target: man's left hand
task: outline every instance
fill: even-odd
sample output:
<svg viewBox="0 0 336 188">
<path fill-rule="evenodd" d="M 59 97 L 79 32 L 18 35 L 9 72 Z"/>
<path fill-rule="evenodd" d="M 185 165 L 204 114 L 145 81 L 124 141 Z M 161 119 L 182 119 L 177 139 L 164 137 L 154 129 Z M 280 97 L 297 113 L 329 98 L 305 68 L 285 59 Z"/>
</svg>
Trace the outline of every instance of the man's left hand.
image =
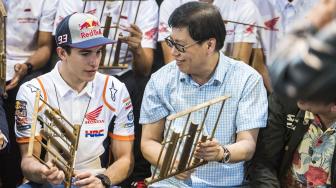
<svg viewBox="0 0 336 188">
<path fill-rule="evenodd" d="M 7 91 L 12 89 L 16 87 L 21 79 L 27 74 L 27 72 L 28 68 L 26 64 L 21 64 L 17 63 L 19 64 L 15 64 L 14 68 L 15 72 L 14 77 L 13 77 L 8 85 L 6 85 L 6 89 Z"/>
<path fill-rule="evenodd" d="M 203 143 L 199 143 L 196 148 L 195 153 L 194 153 L 196 158 L 203 159 L 207 161 L 220 161 L 223 157 L 223 153 L 224 153 L 223 149 L 216 139 L 214 139 L 210 141 L 208 139 L 207 141 Z"/>
<path fill-rule="evenodd" d="M 104 188 L 106 187 L 102 184 L 101 180 L 89 172 L 80 172 L 75 175 L 76 182 L 75 180 L 74 185 L 79 187 L 86 188 Z"/>
</svg>

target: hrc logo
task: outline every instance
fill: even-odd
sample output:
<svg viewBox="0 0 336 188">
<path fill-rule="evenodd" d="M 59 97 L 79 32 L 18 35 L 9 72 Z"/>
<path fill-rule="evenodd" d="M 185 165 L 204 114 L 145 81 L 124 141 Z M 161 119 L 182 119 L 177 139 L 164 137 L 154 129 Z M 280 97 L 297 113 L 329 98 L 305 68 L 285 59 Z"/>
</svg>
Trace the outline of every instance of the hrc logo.
<svg viewBox="0 0 336 188">
<path fill-rule="evenodd" d="M 99 137 L 104 136 L 104 132 L 103 134 L 104 130 L 102 129 L 100 130 L 89 130 L 85 131 L 85 137 Z"/>
</svg>

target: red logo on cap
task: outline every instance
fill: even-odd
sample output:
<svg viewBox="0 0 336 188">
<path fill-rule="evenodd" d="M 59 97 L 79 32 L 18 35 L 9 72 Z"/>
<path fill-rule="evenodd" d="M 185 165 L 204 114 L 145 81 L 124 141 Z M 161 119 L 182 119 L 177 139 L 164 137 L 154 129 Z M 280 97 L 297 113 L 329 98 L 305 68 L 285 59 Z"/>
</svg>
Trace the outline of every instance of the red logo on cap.
<svg viewBox="0 0 336 188">
<path fill-rule="evenodd" d="M 86 38 L 98 35 L 102 35 L 102 32 L 99 26 L 99 22 L 91 19 L 89 19 L 87 20 L 81 24 L 79 24 L 80 30 L 86 29 L 84 31 L 80 33 L 80 37 L 82 38 Z M 88 29 L 90 30 L 87 30 Z"/>
<path fill-rule="evenodd" d="M 99 25 L 98 21 L 94 21 L 93 19 L 91 26 L 92 24 L 92 28 L 93 27 L 99 26 Z"/>
<path fill-rule="evenodd" d="M 91 19 L 87 20 L 83 23 L 79 25 L 80 29 L 81 30 L 86 29 L 90 29 L 94 27 L 99 26 L 99 22 L 97 21 L 95 21 Z"/>
</svg>

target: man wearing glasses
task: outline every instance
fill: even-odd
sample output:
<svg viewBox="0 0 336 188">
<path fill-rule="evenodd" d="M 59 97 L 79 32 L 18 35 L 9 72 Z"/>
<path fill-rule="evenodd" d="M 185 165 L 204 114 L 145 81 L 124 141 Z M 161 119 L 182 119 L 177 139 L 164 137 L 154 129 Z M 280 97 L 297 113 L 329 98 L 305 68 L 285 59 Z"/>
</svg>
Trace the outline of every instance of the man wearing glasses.
<svg viewBox="0 0 336 188">
<path fill-rule="evenodd" d="M 247 0 L 224 0 L 226 1 L 218 0 L 166 0 L 162 2 L 160 7 L 159 32 L 158 40 L 161 44 L 163 51 L 164 59 L 165 63 L 169 63 L 174 59 L 169 52 L 170 48 L 163 42 L 166 37 L 171 34 L 171 29 L 168 25 L 168 21 L 169 17 L 174 10 L 179 6 L 185 3 L 190 2 L 196 1 L 205 2 L 212 4 L 219 8 L 223 20 L 227 20 L 249 24 L 256 25 L 258 21 L 259 17 L 258 10 L 256 6 L 251 1 Z M 226 40 L 223 49 L 226 54 L 243 61 L 248 64 L 251 56 L 253 45 L 257 44 L 258 37 L 255 28 L 248 25 L 232 23 L 233 22 L 225 22 L 225 26 L 227 33 Z"/>
<path fill-rule="evenodd" d="M 141 109 L 140 122 L 143 126 L 141 146 L 143 155 L 152 165 L 156 165 L 160 151 L 163 132 L 165 128 L 165 121 L 167 116 L 219 96 L 227 95 L 231 96 L 225 104 L 214 139 L 199 145 L 196 150 L 195 156 L 207 160 L 208 164 L 193 171 L 186 172 L 165 180 L 152 184 L 153 187 L 228 187 L 244 185 L 244 161 L 251 159 L 254 153 L 259 128 L 265 127 L 267 115 L 267 103 L 266 92 L 261 77 L 257 72 L 247 65 L 226 57 L 220 50 L 223 46 L 226 33 L 220 12 L 211 4 L 199 2 L 190 2 L 181 6 L 174 11 L 169 19 L 169 25 L 172 29 L 171 36 L 165 39 L 167 45 L 172 47 L 171 53 L 175 60 L 154 73 L 146 87 Z M 208 133 L 215 124 L 216 111 L 209 111 L 205 126 Z M 200 117 L 195 116 L 190 119 L 196 124 L 200 122 Z M 177 129 L 184 125 L 173 124 Z M 163 164 L 159 163 L 159 168 Z"/>
<path fill-rule="evenodd" d="M 263 78 L 265 86 L 270 93 L 272 91 L 267 68 L 265 61 L 268 61 L 264 57 L 263 43 L 264 31 L 259 28 L 253 26 L 256 25 L 261 25 L 264 23 L 260 23 L 261 17 L 255 4 L 249 0 L 177 0 L 164 0 L 160 7 L 159 30 L 158 41 L 160 42 L 163 52 L 164 61 L 166 64 L 170 62 L 174 59 L 170 52 L 171 48 L 164 41 L 165 38 L 170 35 L 171 29 L 168 25 L 168 19 L 172 12 L 179 6 L 185 3 L 195 1 L 206 2 L 215 5 L 219 10 L 225 23 L 226 35 L 226 39 L 224 44 L 222 50 L 227 56 L 240 60 L 251 66 L 261 74 Z"/>
</svg>

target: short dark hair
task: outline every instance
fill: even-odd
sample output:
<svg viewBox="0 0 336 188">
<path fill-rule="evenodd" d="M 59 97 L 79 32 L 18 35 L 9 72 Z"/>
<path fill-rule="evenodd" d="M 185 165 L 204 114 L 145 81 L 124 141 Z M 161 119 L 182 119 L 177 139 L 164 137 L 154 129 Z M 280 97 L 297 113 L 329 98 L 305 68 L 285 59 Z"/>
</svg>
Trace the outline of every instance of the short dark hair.
<svg viewBox="0 0 336 188">
<path fill-rule="evenodd" d="M 172 28 L 179 28 L 186 27 L 188 30 L 190 35 L 193 40 L 202 42 L 211 38 L 216 38 L 216 50 L 220 50 L 224 44 L 226 33 L 224 22 L 221 15 L 219 11 L 215 6 L 210 3 L 198 2 L 190 2 L 182 5 L 173 11 L 168 21 L 168 25 Z"/>
<path fill-rule="evenodd" d="M 67 45 L 63 45 L 65 46 L 58 46 L 64 49 L 69 56 L 71 53 L 71 49 L 73 48 Z"/>
</svg>

